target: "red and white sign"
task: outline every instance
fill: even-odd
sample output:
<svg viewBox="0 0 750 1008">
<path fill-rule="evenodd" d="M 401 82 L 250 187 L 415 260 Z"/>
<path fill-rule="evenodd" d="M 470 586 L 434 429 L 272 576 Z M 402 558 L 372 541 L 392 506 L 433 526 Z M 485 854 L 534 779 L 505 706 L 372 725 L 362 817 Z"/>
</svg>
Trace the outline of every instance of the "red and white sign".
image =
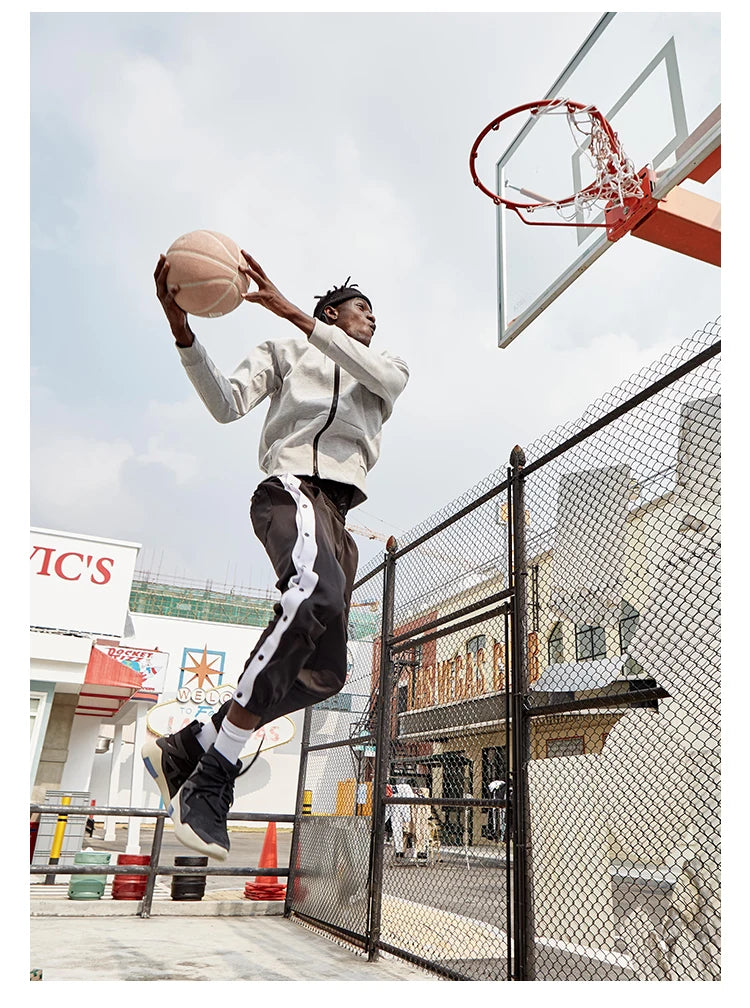
<svg viewBox="0 0 750 1008">
<path fill-rule="evenodd" d="M 156 650 L 111 646 L 104 644 L 96 644 L 96 649 L 112 659 L 132 670 L 141 677 L 143 691 L 151 693 L 159 693 L 163 692 L 169 656 L 167 653 Z"/>
<path fill-rule="evenodd" d="M 133 576 L 139 544 L 108 540 L 67 533 L 32 528 L 30 541 L 31 627 L 82 632 L 105 637 L 120 637 L 124 631 Z"/>
</svg>

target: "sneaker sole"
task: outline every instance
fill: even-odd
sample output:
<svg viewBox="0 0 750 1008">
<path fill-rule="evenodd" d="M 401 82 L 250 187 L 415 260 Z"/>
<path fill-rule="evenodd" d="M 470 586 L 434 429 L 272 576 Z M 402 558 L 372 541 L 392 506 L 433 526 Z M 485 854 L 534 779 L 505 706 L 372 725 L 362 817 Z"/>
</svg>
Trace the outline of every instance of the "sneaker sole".
<svg viewBox="0 0 750 1008">
<path fill-rule="evenodd" d="M 142 746 L 141 753 L 143 762 L 148 772 L 155 782 L 160 793 L 165 807 L 171 816 L 169 809 L 171 801 L 167 780 L 162 770 L 162 752 L 156 743 L 156 739 L 150 739 Z"/>
<path fill-rule="evenodd" d="M 214 843 L 208 843 L 200 837 L 186 824 L 182 822 L 180 814 L 179 791 L 171 801 L 168 807 L 168 813 L 173 821 L 173 832 L 177 840 L 190 849 L 219 861 L 225 861 L 229 851 Z"/>
</svg>

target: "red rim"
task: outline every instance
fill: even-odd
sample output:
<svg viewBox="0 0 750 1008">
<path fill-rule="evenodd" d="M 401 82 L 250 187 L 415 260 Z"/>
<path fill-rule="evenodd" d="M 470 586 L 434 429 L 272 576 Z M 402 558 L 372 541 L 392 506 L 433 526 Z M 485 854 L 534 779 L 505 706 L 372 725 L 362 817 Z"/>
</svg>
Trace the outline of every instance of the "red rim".
<svg viewBox="0 0 750 1008">
<path fill-rule="evenodd" d="M 470 152 L 469 167 L 475 185 L 497 205 L 502 204 L 513 210 L 526 210 L 552 206 L 561 206 L 570 204 L 583 195 L 594 194 L 598 188 L 595 182 L 579 192 L 560 200 L 547 202 L 523 203 L 507 199 L 488 189 L 478 177 L 475 167 L 478 148 L 489 132 L 496 130 L 503 121 L 517 114 L 554 105 L 564 106 L 571 115 L 576 111 L 587 111 L 592 118 L 597 120 L 604 129 L 610 142 L 611 149 L 616 150 L 617 146 L 616 135 L 607 120 L 595 107 L 567 100 L 549 99 L 526 103 L 507 111 L 488 124 L 481 132 L 475 141 Z"/>
</svg>

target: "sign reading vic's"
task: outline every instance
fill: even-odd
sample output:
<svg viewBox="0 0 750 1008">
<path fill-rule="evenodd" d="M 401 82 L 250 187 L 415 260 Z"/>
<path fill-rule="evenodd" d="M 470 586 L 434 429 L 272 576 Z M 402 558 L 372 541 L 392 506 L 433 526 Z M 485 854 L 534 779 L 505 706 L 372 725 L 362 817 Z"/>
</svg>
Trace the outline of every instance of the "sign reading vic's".
<svg viewBox="0 0 750 1008">
<path fill-rule="evenodd" d="M 31 627 L 90 633 L 105 637 L 121 637 L 125 626 L 134 568 L 139 546 L 135 543 L 108 540 L 32 527 L 30 543 L 30 585 Z"/>
</svg>

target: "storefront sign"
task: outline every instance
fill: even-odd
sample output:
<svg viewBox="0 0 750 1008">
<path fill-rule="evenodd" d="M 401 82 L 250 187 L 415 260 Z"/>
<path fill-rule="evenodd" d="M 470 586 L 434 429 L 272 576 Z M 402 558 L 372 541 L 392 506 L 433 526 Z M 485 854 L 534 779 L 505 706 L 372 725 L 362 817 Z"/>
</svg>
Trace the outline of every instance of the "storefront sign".
<svg viewBox="0 0 750 1008">
<path fill-rule="evenodd" d="M 206 690 L 199 688 L 192 689 L 181 688 L 174 697 L 154 706 L 147 714 L 147 728 L 153 735 L 160 736 L 176 732 L 194 720 L 207 720 L 224 703 L 232 698 L 236 687 L 231 685 L 224 685 Z M 247 758 L 255 755 L 259 747 L 262 752 L 290 743 L 295 734 L 295 727 L 290 718 L 284 716 L 273 721 L 254 732 L 242 757 Z"/>
<path fill-rule="evenodd" d="M 30 550 L 30 576 L 31 580 L 30 611 L 32 627 L 90 633 L 98 636 L 119 638 L 124 630 L 134 569 L 139 546 L 135 543 L 121 542 L 41 529 L 31 529 Z"/>
<path fill-rule="evenodd" d="M 142 677 L 143 691 L 151 693 L 159 693 L 163 691 L 169 656 L 166 652 L 155 650 L 102 645 L 97 643 L 96 648 L 110 658 L 131 669 Z"/>
</svg>

